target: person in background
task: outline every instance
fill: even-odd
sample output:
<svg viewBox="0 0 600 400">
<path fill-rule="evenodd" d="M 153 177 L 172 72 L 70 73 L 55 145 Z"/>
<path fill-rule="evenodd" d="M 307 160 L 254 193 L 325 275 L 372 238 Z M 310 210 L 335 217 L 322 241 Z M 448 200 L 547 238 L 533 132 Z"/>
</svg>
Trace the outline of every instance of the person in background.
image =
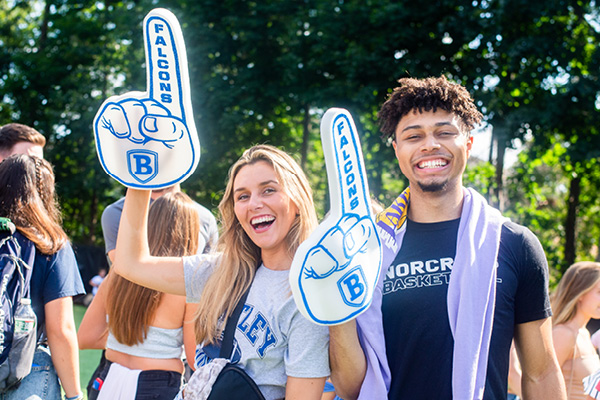
<svg viewBox="0 0 600 400">
<path fill-rule="evenodd" d="M 329 370 L 327 328 L 312 323 L 301 315 L 292 297 L 289 282 L 289 271 L 295 251 L 316 227 L 317 222 L 311 190 L 307 178 L 295 160 L 286 153 L 272 146 L 259 145 L 246 150 L 239 160 L 231 167 L 224 195 L 219 207 L 223 230 L 219 240 L 218 253 L 188 257 L 153 257 L 148 252 L 144 236 L 138 233 L 146 229 L 150 191 L 128 189 L 116 249 L 115 272 L 138 284 L 168 293 L 186 295 L 189 302 L 199 302 L 195 323 L 197 348 L 195 377 L 215 365 L 207 348 L 218 344 L 223 325 L 245 292 L 249 291 L 234 337 L 234 351 L 231 357 L 254 381 L 267 399 L 320 399 Z"/>
<path fill-rule="evenodd" d="M 43 159 L 43 149 L 46 143 L 45 137 L 35 129 L 26 125 L 15 123 L 10 123 L 0 127 L 0 162 L 6 158 L 14 154 L 25 154 Z"/>
<path fill-rule="evenodd" d="M 61 396 L 60 384 L 68 400 L 77 400 L 83 398 L 79 380 L 79 360 L 77 339 L 73 311 L 73 302 L 72 297 L 85 292 L 74 253 L 68 238 L 61 225 L 61 216 L 54 189 L 54 176 L 51 165 L 43 159 L 20 154 L 8 157 L 0 163 L 0 208 L 0 215 L 11 219 L 17 229 L 16 235 L 22 247 L 29 241 L 35 245 L 36 252 L 30 286 L 32 306 L 38 320 L 38 347 L 34 356 L 34 367 L 18 388 L 4 394 L 4 400 L 20 400 L 32 398 L 59 400 Z"/>
<path fill-rule="evenodd" d="M 90 286 L 92 286 L 92 294 L 94 297 L 97 293 L 100 286 L 104 280 L 106 276 L 107 272 L 105 268 L 101 268 L 98 272 L 98 274 L 93 277 L 92 278 L 89 282 Z"/>
<path fill-rule="evenodd" d="M 600 262 L 583 261 L 571 265 L 563 275 L 552 297 L 552 306 L 554 315 L 553 324 L 553 331 L 554 345 L 558 359 L 565 381 L 569 400 L 586 399 L 583 386 L 582 380 L 600 369 L 600 360 L 597 352 L 590 338 L 590 333 L 585 327 L 591 318 L 600 318 Z"/>
<path fill-rule="evenodd" d="M 99 392 L 98 399 L 136 399 L 151 395 L 158 400 L 172 400 L 179 391 L 184 365 L 181 359 L 182 343 L 186 349 L 188 361 L 194 359 L 195 344 L 193 318 L 196 307 L 185 303 L 185 297 L 161 293 L 135 284 L 111 272 L 94 298 L 83 319 L 78 332 L 80 349 L 106 349 L 105 357 L 109 361 L 105 366 L 106 370 L 100 373 L 103 382 Z M 167 193 L 154 201 L 149 211 L 148 242 L 151 255 L 179 257 L 197 254 L 199 218 L 192 200 L 182 192 Z"/>
<path fill-rule="evenodd" d="M 108 265 L 111 266 L 114 258 L 120 221 L 123 209 L 125 198 L 122 198 L 106 207 L 102 214 L 101 221 Z M 213 214 L 206 208 L 196 202 L 192 202 L 199 216 L 199 223 L 198 246 L 197 250 L 198 254 L 208 253 L 215 248 L 218 238 L 218 229 L 216 220 Z M 181 192 L 180 184 L 178 184 L 165 188 L 151 191 L 151 203 L 162 196 L 168 193 L 176 193 Z M 193 364 L 193 359 L 185 363 L 185 380 L 189 379 L 193 371 L 190 365 Z M 184 361 L 188 355 L 184 354 Z"/>
<path fill-rule="evenodd" d="M 110 266 L 114 260 L 114 256 L 119 228 L 119 224 L 124 204 L 125 198 L 122 198 L 106 207 L 102 214 L 101 221 L 105 243 L 106 254 Z M 199 239 L 198 254 L 210 252 L 216 245 L 218 238 L 218 230 L 216 220 L 212 213 L 208 209 L 197 203 L 193 202 L 195 208 L 199 216 Z M 166 188 L 157 190 L 152 190 L 151 195 L 151 202 L 155 200 L 166 193 L 181 192 L 180 185 L 177 184 Z"/>
</svg>

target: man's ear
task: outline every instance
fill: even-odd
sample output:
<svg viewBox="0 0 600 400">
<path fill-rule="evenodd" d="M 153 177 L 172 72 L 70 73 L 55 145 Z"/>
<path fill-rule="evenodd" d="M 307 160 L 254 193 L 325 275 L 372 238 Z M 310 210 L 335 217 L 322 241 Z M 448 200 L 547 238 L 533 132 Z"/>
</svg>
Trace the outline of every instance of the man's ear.
<svg viewBox="0 0 600 400">
<path fill-rule="evenodd" d="M 473 142 L 474 141 L 473 134 L 472 136 L 469 132 L 469 136 L 468 136 L 466 145 L 467 147 L 467 157 L 469 157 L 472 150 Z"/>
</svg>

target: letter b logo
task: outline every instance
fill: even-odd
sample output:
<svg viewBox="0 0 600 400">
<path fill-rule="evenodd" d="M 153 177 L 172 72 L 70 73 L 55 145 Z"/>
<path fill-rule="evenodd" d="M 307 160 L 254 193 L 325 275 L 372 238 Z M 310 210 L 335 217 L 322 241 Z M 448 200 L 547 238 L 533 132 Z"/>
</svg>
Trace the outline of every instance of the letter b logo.
<svg viewBox="0 0 600 400">
<path fill-rule="evenodd" d="M 365 301 L 367 293 L 367 287 L 365 278 L 361 266 L 356 266 L 356 267 L 347 272 L 342 278 L 338 280 L 337 284 L 343 299 L 346 304 L 355 307 L 361 307 Z"/>
<path fill-rule="evenodd" d="M 158 155 L 156 152 L 148 150 L 132 150 L 127 152 L 128 169 L 130 174 L 138 181 L 142 183 L 146 183 L 156 176 L 158 172 Z"/>
</svg>

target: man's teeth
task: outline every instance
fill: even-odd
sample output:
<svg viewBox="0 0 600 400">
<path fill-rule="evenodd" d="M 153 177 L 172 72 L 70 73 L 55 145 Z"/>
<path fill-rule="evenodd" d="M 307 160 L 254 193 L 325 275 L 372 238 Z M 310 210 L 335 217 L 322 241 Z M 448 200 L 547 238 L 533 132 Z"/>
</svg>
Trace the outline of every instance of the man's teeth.
<svg viewBox="0 0 600 400">
<path fill-rule="evenodd" d="M 274 216 L 260 216 L 262 217 L 258 217 L 251 220 L 251 224 L 254 225 L 258 225 L 258 224 L 270 222 L 274 220 L 275 219 Z"/>
<path fill-rule="evenodd" d="M 447 161 L 439 159 L 435 160 L 433 160 L 423 161 L 418 164 L 419 168 L 423 169 L 432 168 L 439 168 L 444 166 L 447 165 Z"/>
</svg>

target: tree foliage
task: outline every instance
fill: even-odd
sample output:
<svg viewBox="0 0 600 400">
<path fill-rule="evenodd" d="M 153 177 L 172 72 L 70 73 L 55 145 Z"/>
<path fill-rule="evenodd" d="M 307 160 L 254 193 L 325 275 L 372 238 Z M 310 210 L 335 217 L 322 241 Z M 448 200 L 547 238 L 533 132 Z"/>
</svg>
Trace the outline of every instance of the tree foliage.
<svg viewBox="0 0 600 400">
<path fill-rule="evenodd" d="M 55 165 L 68 233 L 79 243 L 100 243 L 99 218 L 104 207 L 123 193 L 123 189 L 107 177 L 97 161 L 91 126 L 96 110 L 107 96 L 146 88 L 141 22 L 148 11 L 157 6 L 170 8 L 180 19 L 187 47 L 194 111 L 202 148 L 199 168 L 182 186 L 195 199 L 214 209 L 221 197 L 228 168 L 243 150 L 256 143 L 268 143 L 285 148 L 300 160 L 313 186 L 320 216 L 327 212 L 327 185 L 318 130 L 320 118 L 328 107 L 346 107 L 353 115 L 360 134 L 372 193 L 384 203 L 389 203 L 405 185 L 390 147 L 380 140 L 376 113 L 399 78 L 446 74 L 472 91 L 494 133 L 497 159 L 471 163 L 464 180 L 494 200 L 505 194 L 504 207 L 513 219 L 530 227 L 540 238 L 553 265 L 560 269 L 576 259 L 596 257 L 600 238 L 596 189 L 600 179 L 597 166 L 600 148 L 598 126 L 599 19 L 595 1 L 553 0 L 539 3 L 525 0 L 441 0 L 429 7 L 413 1 L 359 0 L 246 1 L 236 0 L 145 0 L 115 1 L 69 0 L 7 1 L 0 2 L 0 125 L 13 120 L 34 126 L 49 138 L 47 156 Z M 528 144 L 517 163 L 510 170 L 503 165 L 504 148 L 514 145 L 516 138 Z"/>
</svg>

